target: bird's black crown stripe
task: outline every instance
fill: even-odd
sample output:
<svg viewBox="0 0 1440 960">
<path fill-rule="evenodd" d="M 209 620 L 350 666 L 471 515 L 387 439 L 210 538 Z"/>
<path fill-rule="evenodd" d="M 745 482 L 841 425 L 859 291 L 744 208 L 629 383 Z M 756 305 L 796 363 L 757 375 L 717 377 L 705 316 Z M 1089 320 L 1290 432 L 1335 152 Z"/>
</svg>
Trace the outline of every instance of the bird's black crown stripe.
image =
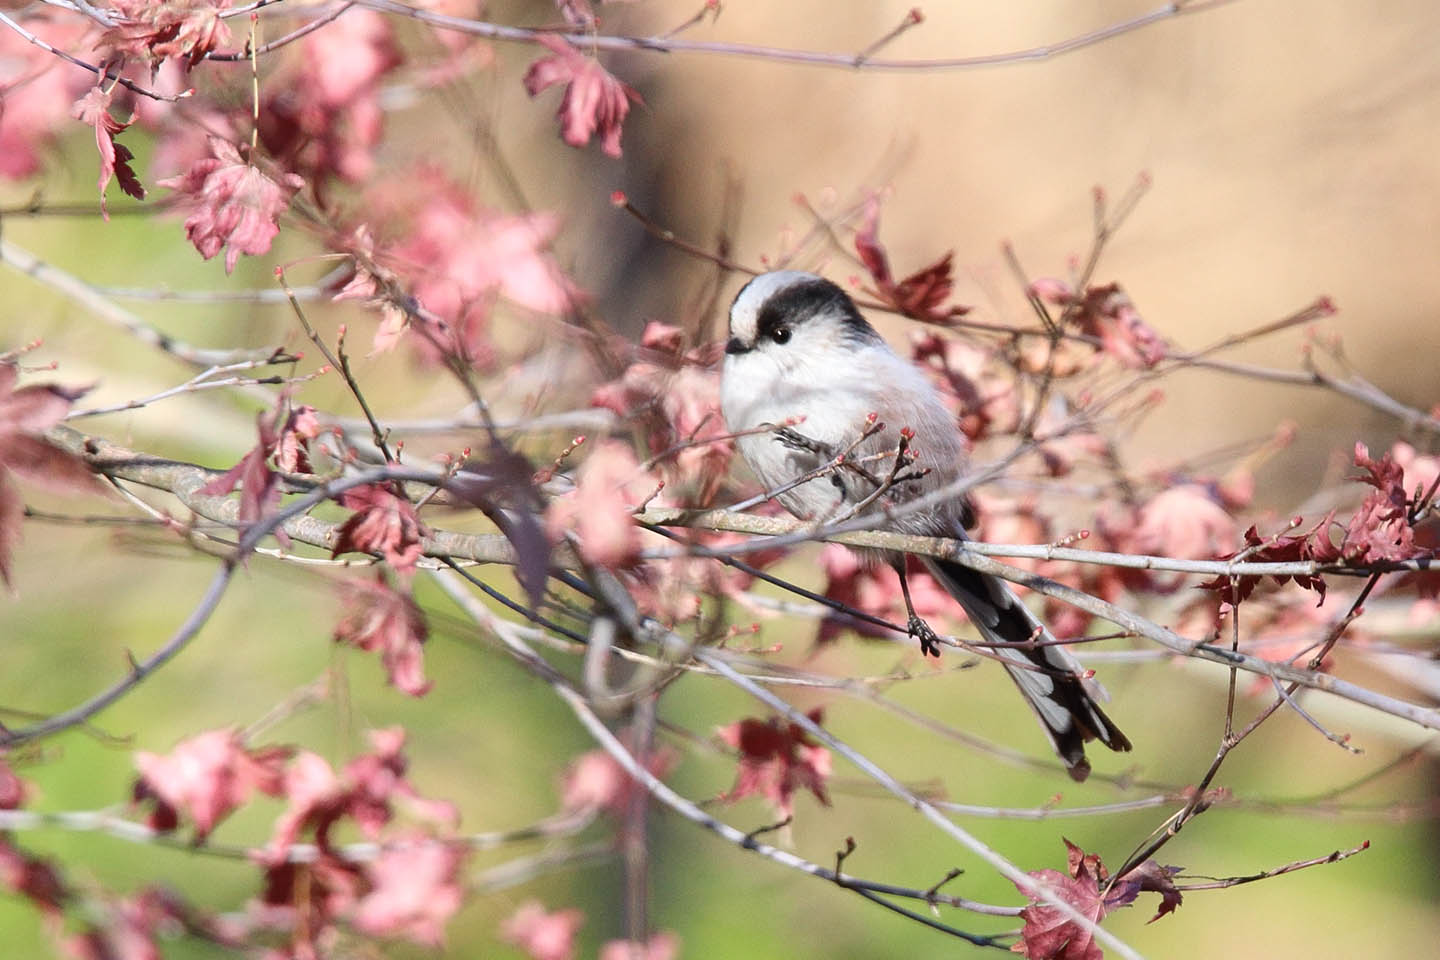
<svg viewBox="0 0 1440 960">
<path fill-rule="evenodd" d="M 855 340 L 878 340 L 878 334 L 861 315 L 849 297 L 839 286 L 828 280 L 818 278 L 794 284 L 778 291 L 763 303 L 757 317 L 757 341 L 769 339 L 774 330 L 781 326 L 798 327 L 817 315 L 832 313 L 840 317 L 847 333 Z"/>
</svg>

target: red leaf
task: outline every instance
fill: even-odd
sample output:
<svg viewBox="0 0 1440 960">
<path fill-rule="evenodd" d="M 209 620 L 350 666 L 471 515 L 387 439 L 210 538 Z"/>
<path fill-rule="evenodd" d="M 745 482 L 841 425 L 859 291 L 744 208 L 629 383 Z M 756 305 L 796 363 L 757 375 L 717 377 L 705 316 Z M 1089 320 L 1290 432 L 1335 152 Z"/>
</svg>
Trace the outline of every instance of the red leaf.
<svg viewBox="0 0 1440 960">
<path fill-rule="evenodd" d="M 374 484 L 347 490 L 338 499 L 342 506 L 356 511 L 340 526 L 332 552 L 332 558 L 349 551 L 381 554 L 394 569 L 403 573 L 411 573 L 423 552 L 421 540 L 424 530 L 412 503 L 391 491 L 386 485 Z"/>
<path fill-rule="evenodd" d="M 8 834 L 0 834 L 0 889 L 7 889 L 26 898 L 57 928 L 61 922 L 64 903 L 71 897 L 71 893 L 64 885 L 56 871 L 47 860 L 31 857 L 9 843 Z"/>
<path fill-rule="evenodd" d="M 718 729 L 717 733 L 723 741 L 740 752 L 736 783 L 729 792 L 720 798 L 726 802 L 733 802 L 749 795 L 759 795 L 769 800 L 782 820 L 793 815 L 793 794 L 798 787 L 810 790 L 823 805 L 830 805 L 824 784 L 832 772 L 830 751 L 817 743 L 798 725 L 773 717 L 767 720 L 748 718 Z M 817 724 L 821 722 L 822 710 L 817 708 L 806 715 Z"/>
<path fill-rule="evenodd" d="M 139 801 L 153 800 L 156 805 L 150 819 L 151 826 L 162 831 L 174 829 L 179 811 L 187 814 L 195 825 L 195 841 L 200 842 L 230 813 L 245 803 L 255 790 L 274 796 L 279 795 L 282 778 L 281 766 L 290 753 L 281 747 L 253 751 L 247 750 L 236 731 L 215 729 L 180 742 L 167 756 L 144 752 L 136 753 L 135 762 L 141 774 L 134 787 L 134 800 Z"/>
<path fill-rule="evenodd" d="M 210 496 L 223 496 L 238 488 L 242 491 L 238 519 L 242 527 L 255 523 L 278 506 L 281 494 L 281 477 L 268 466 L 272 458 L 280 463 L 282 470 L 288 464 L 305 473 L 312 469 L 305 451 L 305 443 L 319 433 L 312 407 L 304 406 L 292 407 L 288 395 L 281 393 L 272 412 L 257 414 L 258 442 L 234 467 L 202 486 L 198 492 Z M 282 529 L 277 528 L 274 535 L 283 542 L 289 542 Z"/>
<path fill-rule="evenodd" d="M 188 238 L 206 260 L 210 259 L 226 246 L 226 271 L 231 273 L 241 253 L 256 255 L 267 253 L 279 229 L 277 219 L 287 208 L 292 197 L 305 183 L 295 174 L 285 174 L 278 183 L 244 160 L 235 145 L 217 137 L 210 137 L 209 142 L 212 156 L 198 161 L 184 175 L 160 181 L 160 185 L 184 194 L 193 209 L 185 224 Z"/>
<path fill-rule="evenodd" d="M 429 634 L 425 616 L 408 591 L 400 592 L 389 586 L 381 573 L 375 581 L 345 582 L 340 585 L 347 613 L 334 630 L 334 640 L 372 652 L 379 652 L 390 683 L 407 694 L 418 697 L 429 691 L 431 685 L 424 676 L 422 646 Z"/>
<path fill-rule="evenodd" d="M 630 101 L 643 102 L 635 90 L 615 78 L 594 59 L 584 56 L 563 38 L 542 34 L 538 39 L 553 55 L 539 58 L 531 64 L 524 78 L 525 88 L 532 97 L 552 85 L 563 83 L 566 87 L 558 113 L 562 127 L 562 138 L 571 146 L 580 147 L 586 145 L 597 131 L 602 139 L 602 151 L 613 158 L 621 156 L 620 142 L 622 125 L 630 109 Z"/>
<path fill-rule="evenodd" d="M 133 121 L 119 122 L 109 114 L 112 92 L 96 86 L 72 105 L 71 116 L 92 126 L 95 131 L 96 142 L 100 157 L 100 170 L 98 182 L 102 215 L 105 220 L 109 220 L 106 199 L 106 190 L 112 177 L 118 178 L 122 191 L 134 198 L 144 200 L 146 192 L 130 164 L 134 157 L 129 149 L 115 140 L 115 136 L 126 129 Z"/>
<path fill-rule="evenodd" d="M 1155 915 L 1148 922 L 1152 923 L 1175 910 L 1183 901 L 1183 894 L 1175 885 L 1174 878 L 1183 868 L 1175 866 L 1163 866 L 1152 860 L 1148 860 L 1131 870 L 1118 880 L 1115 888 L 1134 888 L 1136 892 L 1155 892 L 1161 894 L 1161 902 Z"/>
<path fill-rule="evenodd" d="M 1181 901 L 1180 891 L 1175 888 L 1172 878 L 1181 868 L 1163 867 L 1150 860 L 1124 875 L 1102 895 L 1109 874 L 1097 854 L 1088 854 L 1066 839 L 1068 875 L 1052 870 L 1029 871 L 1029 875 L 1044 883 L 1077 911 L 1098 924 L 1110 911 L 1131 905 L 1141 891 L 1159 892 L 1162 896 L 1161 908 L 1152 921 L 1175 909 Z M 1031 902 L 1020 914 L 1025 923 L 1020 939 L 1010 950 L 1033 960 L 1101 960 L 1103 954 L 1090 933 L 1053 906 L 1045 905 L 1032 897 Z"/>
<path fill-rule="evenodd" d="M 860 228 L 856 231 L 855 246 L 860 259 L 875 284 L 873 292 L 889 305 L 904 315 L 919 320 L 943 325 L 967 313 L 970 308 L 962 306 L 942 307 L 953 291 L 952 268 L 953 251 L 946 253 L 933 263 L 896 282 L 893 278 L 886 251 L 878 239 L 879 197 L 872 194 L 866 203 Z"/>
<path fill-rule="evenodd" d="M 584 921 L 584 915 L 579 909 L 571 908 L 550 913 L 537 901 L 531 900 L 521 905 L 513 915 L 501 926 L 501 939 L 516 946 L 534 960 L 572 960 L 575 954 L 575 934 Z"/>
</svg>

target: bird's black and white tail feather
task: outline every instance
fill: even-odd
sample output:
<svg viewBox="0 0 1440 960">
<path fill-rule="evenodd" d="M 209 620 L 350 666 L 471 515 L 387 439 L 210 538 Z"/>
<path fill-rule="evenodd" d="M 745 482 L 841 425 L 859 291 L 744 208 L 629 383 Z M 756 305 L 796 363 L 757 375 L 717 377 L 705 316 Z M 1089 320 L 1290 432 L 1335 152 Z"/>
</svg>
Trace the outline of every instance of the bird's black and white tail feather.
<svg viewBox="0 0 1440 960">
<path fill-rule="evenodd" d="M 1083 668 L 1067 648 L 1055 644 L 1053 634 L 1019 600 L 1004 581 L 942 558 L 924 558 L 925 565 L 943 587 L 962 607 L 987 642 L 998 645 L 994 652 L 1018 665 L 1005 667 L 1042 725 L 1057 754 L 1065 763 L 1072 779 L 1083 781 L 1091 771 L 1083 745 L 1094 738 L 1117 752 L 1131 750 L 1131 743 L 1102 710 L 1095 697 L 1102 694 L 1097 685 L 1081 680 Z"/>
</svg>

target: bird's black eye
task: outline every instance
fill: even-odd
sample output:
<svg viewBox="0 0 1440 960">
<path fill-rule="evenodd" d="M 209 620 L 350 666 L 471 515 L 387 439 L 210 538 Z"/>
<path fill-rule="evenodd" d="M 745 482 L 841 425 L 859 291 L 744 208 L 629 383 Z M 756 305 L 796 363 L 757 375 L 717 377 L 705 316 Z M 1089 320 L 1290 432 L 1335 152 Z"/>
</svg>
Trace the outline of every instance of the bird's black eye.
<svg viewBox="0 0 1440 960">
<path fill-rule="evenodd" d="M 776 343 L 782 345 L 788 343 L 791 338 L 791 331 L 789 327 L 783 326 L 777 326 L 770 334 L 771 339 Z"/>
</svg>

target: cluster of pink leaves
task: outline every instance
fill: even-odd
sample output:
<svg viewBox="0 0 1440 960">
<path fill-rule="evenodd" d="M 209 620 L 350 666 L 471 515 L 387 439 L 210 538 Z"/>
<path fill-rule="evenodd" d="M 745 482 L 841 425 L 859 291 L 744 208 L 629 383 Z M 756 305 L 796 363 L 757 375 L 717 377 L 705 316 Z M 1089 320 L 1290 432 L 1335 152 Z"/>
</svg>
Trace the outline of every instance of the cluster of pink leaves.
<svg viewBox="0 0 1440 960">
<path fill-rule="evenodd" d="M 1162 336 L 1143 319 L 1128 296 L 1118 284 L 1092 285 L 1080 294 L 1067 282 L 1054 278 L 1044 278 L 1031 284 L 1031 292 L 1047 302 L 1060 306 L 1081 333 L 1098 338 L 1103 352 L 1116 359 L 1122 366 L 1133 369 L 1153 367 L 1166 357 L 1168 348 Z"/>
<path fill-rule="evenodd" d="M 497 297 L 524 309 L 547 314 L 564 313 L 579 301 L 579 292 L 559 268 L 549 248 L 560 227 L 559 217 L 548 213 L 507 214 L 477 205 L 472 195 L 435 170 L 419 171 L 404 194 L 414 211 L 407 216 L 397 210 L 401 222 L 408 220 L 400 239 L 378 251 L 358 250 L 364 260 L 378 265 L 379 272 L 363 273 L 339 295 L 376 300 L 392 282 L 403 286 L 413 300 L 407 309 L 392 313 L 376 334 L 376 349 L 393 347 L 405 322 L 418 326 L 417 350 L 433 362 L 450 356 L 477 370 L 489 370 L 496 359 L 488 321 Z"/>
<path fill-rule="evenodd" d="M 39 9 L 19 15 L 24 26 L 57 49 L 94 58 L 143 86 L 163 77 L 164 86 L 193 79 L 200 93 L 183 111 L 165 102 L 147 106 L 159 138 L 157 157 L 186 158 L 181 174 L 161 181 L 189 212 L 186 235 L 206 260 L 225 249 L 227 273 L 241 256 L 268 253 L 292 198 L 307 185 L 322 205 L 331 182 L 361 183 L 371 176 L 384 129 L 380 89 L 406 62 L 389 19 L 371 10 L 348 9 L 262 61 L 258 129 L 262 152 L 240 145 L 250 127 L 248 76 L 235 65 L 205 62 L 233 39 L 223 17 L 232 0 L 117 0 L 104 11 L 115 25 L 103 29 L 82 14 Z M 75 99 L 87 85 L 86 73 L 8 30 L 0 31 L 0 64 L 14 67 L 0 74 L 0 177 L 26 178 L 44 169 L 43 146 L 61 130 L 64 104 L 73 100 L 70 115 L 95 128 L 101 209 L 108 219 L 104 193 L 112 179 L 137 200 L 146 196 L 130 150 L 115 139 L 134 120 L 118 121 L 111 110 L 118 88 L 109 80 Z M 564 141 L 578 147 L 598 135 L 605 153 L 619 157 L 622 126 L 637 93 L 563 39 L 543 34 L 537 41 L 548 50 L 532 63 L 522 82 L 532 96 L 552 86 L 564 86 L 560 114 Z M 440 267 L 439 276 L 474 277 L 476 264 L 511 288 L 506 294 L 539 310 L 558 311 L 570 303 L 572 294 L 548 267 L 542 280 L 513 275 L 516 251 L 546 246 L 556 229 L 553 220 L 542 216 L 470 226 L 473 240 L 499 234 L 490 250 L 461 244 L 470 262 Z M 451 67 L 432 70 L 418 64 L 413 74 L 420 85 L 446 83 L 460 62 L 453 55 L 479 41 L 443 31 L 437 46 L 453 54 Z M 138 116 L 139 100 L 120 90 Z M 502 284 L 479 282 L 481 294 Z M 422 226 L 414 243 L 426 243 Z M 462 286 L 458 299 L 473 299 Z M 456 249 L 440 238 L 440 250 Z"/>
<path fill-rule="evenodd" d="M 182 821 L 193 823 L 197 843 L 257 792 L 285 799 L 288 807 L 276 821 L 271 841 L 257 859 L 264 872 L 262 893 L 254 905 L 249 922 L 256 931 L 278 929 L 290 936 L 290 957 L 318 957 L 340 921 L 374 936 L 401 936 L 434 946 L 442 940 L 444 925 L 461 903 L 459 873 L 466 848 L 453 834 L 457 818 L 453 806 L 421 797 L 405 777 L 404 733 L 397 728 L 371 732 L 372 751 L 358 756 L 337 773 L 323 758 L 311 752 L 283 747 L 248 748 L 234 731 L 210 731 L 181 742 L 168 755 L 137 754 L 140 775 L 134 791 L 137 802 L 154 802 L 149 824 L 159 831 L 173 830 Z M 381 855 L 366 863 L 348 859 L 335 844 L 334 833 L 349 824 L 369 839 L 381 841 Z M 386 835 L 397 801 L 431 829 L 409 826 Z M 289 853 L 304 835 L 312 835 L 317 855 L 298 862 Z"/>
<path fill-rule="evenodd" d="M 336 530 L 331 557 L 354 551 L 379 556 L 394 574 L 388 579 L 383 570 L 372 581 L 343 581 L 339 586 L 346 612 L 333 632 L 335 641 L 378 653 L 392 685 L 417 697 L 430 689 L 423 672 L 422 646 L 429 634 L 425 618 L 412 596 L 408 582 L 422 553 L 425 530 L 412 503 L 393 484 L 383 483 L 350 488 L 336 497 L 340 505 L 354 511 Z M 271 515 L 279 507 L 284 475 L 313 473 L 308 444 L 320 435 L 319 423 L 313 407 L 293 404 L 287 395 L 280 396 L 274 409 L 257 417 L 258 442 L 237 464 L 200 488 L 202 495 L 222 496 L 239 489 L 239 524 L 245 528 Z M 284 541 L 284 530 L 277 527 L 274 534 Z"/>
<path fill-rule="evenodd" d="M 641 429 L 646 445 L 666 483 L 666 495 L 672 502 L 692 506 L 708 506 L 724 481 L 734 454 L 734 444 L 728 436 L 719 400 L 719 343 L 687 348 L 683 330 L 653 321 L 644 329 L 639 346 L 618 342 L 614 347 L 624 362 L 623 374 L 594 390 L 590 404 L 607 409 L 633 422 Z"/>
<path fill-rule="evenodd" d="M 1308 561 L 1324 564 L 1377 564 L 1435 557 L 1435 545 L 1417 542 L 1414 520 L 1418 502 L 1431 487 L 1422 486 L 1422 476 L 1433 485 L 1436 471 L 1435 458 L 1410 458 L 1412 477 L 1391 452 L 1375 461 L 1364 444 L 1356 443 L 1353 463 L 1365 472 L 1354 479 L 1373 488 L 1345 525 L 1338 524 L 1333 510 L 1302 535 L 1283 533 L 1264 538 L 1253 525 L 1246 531 L 1242 550 L 1248 560 L 1281 562 Z M 1233 605 L 1246 600 L 1263 578 L 1252 576 L 1230 577 L 1218 576 L 1201 585 Z M 1320 574 L 1271 577 L 1279 586 L 1292 579 L 1297 585 L 1316 592 L 1323 604 L 1327 585 Z M 1331 535 L 1336 527 L 1342 532 L 1338 544 Z M 1291 528 L 1301 523 L 1297 517 Z"/>
<path fill-rule="evenodd" d="M 160 960 L 160 938 L 182 931 L 234 950 L 245 943 L 244 925 L 203 913 L 166 889 L 151 886 L 127 895 L 113 895 L 90 884 L 70 886 L 53 862 L 25 852 L 5 833 L 0 833 L 0 887 L 35 906 L 60 955 L 73 960 Z M 0 755 L 0 810 L 21 809 L 31 792 Z M 78 928 L 68 921 L 68 914 L 79 918 Z"/>
</svg>

